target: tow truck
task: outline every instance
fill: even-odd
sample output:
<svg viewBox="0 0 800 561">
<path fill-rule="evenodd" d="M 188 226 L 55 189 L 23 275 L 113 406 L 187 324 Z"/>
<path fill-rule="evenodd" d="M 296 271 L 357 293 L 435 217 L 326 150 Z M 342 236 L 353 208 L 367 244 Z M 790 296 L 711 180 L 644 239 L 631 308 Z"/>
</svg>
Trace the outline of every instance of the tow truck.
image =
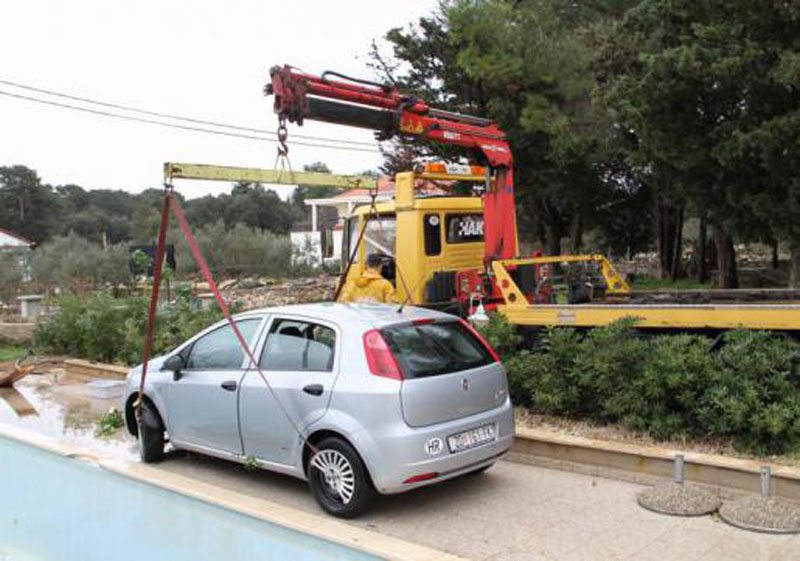
<svg viewBox="0 0 800 561">
<path fill-rule="evenodd" d="M 430 107 L 425 101 L 403 93 L 394 86 L 351 78 L 331 71 L 315 77 L 287 65 L 273 67 L 264 94 L 274 96 L 274 109 L 282 128 L 287 121 L 301 125 L 308 119 L 374 130 L 378 141 L 397 136 L 460 147 L 468 152 L 478 166 L 432 166 L 396 175 L 394 200 L 358 209 L 345 222 L 344 258 L 353 257 L 357 266 L 349 269 L 346 278 L 354 278 L 364 269 L 366 256 L 373 252 L 386 253 L 392 260 L 384 272 L 395 281 L 399 298 L 420 305 L 445 307 L 457 304 L 462 311 L 471 312 L 471 303 L 480 300 L 519 326 L 600 326 L 625 317 L 637 317 L 639 326 L 646 328 L 710 329 L 751 328 L 794 331 L 800 330 L 800 307 L 794 298 L 782 302 L 677 304 L 673 303 L 639 304 L 633 298 L 630 286 L 603 255 L 563 256 L 520 256 L 515 211 L 512 151 L 504 132 L 491 120 Z M 590 292 L 566 304 L 554 303 L 547 287 L 552 265 L 566 262 L 581 262 L 599 265 L 601 283 L 593 283 Z M 416 187 L 421 180 L 467 181 L 474 185 L 473 196 L 416 196 Z M 357 233 L 363 230 L 365 243 L 353 246 Z"/>
</svg>

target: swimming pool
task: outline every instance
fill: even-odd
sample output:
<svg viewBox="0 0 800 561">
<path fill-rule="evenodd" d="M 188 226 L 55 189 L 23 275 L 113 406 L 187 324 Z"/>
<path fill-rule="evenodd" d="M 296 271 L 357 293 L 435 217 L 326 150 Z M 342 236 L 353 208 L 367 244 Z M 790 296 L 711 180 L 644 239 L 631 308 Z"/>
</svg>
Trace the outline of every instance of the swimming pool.
<svg viewBox="0 0 800 561">
<path fill-rule="evenodd" d="M 69 457 L 7 436 L 0 431 L 0 561 L 109 561 L 136 559 L 181 561 L 216 560 L 246 561 L 251 559 L 304 561 L 329 560 L 371 560 L 380 558 L 363 551 L 255 517 L 122 474 L 86 459 Z"/>
</svg>

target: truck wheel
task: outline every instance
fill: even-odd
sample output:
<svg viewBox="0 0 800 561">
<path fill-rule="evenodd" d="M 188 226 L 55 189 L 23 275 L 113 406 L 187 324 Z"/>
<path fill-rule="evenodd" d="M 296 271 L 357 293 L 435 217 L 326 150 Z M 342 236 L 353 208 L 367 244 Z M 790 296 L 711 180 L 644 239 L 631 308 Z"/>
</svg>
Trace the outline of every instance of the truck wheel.
<svg viewBox="0 0 800 561">
<path fill-rule="evenodd" d="M 164 436 L 164 426 L 156 410 L 148 401 L 144 401 L 141 406 L 141 418 L 138 423 L 138 429 L 139 451 L 141 460 L 145 463 L 153 463 L 161 461 L 164 456 L 165 437 Z"/>
<path fill-rule="evenodd" d="M 327 513 L 340 518 L 355 518 L 366 508 L 374 493 L 374 489 L 364 464 L 355 450 L 341 438 L 331 437 L 323 440 L 316 446 L 317 450 L 310 458 L 308 468 L 308 479 L 312 494 L 318 503 Z"/>
</svg>

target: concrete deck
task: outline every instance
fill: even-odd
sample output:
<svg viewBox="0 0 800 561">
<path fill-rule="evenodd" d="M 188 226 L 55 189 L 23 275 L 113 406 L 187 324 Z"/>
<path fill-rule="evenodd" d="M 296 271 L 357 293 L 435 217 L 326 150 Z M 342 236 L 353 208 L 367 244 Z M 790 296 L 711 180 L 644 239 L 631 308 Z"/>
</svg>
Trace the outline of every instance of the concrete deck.
<svg viewBox="0 0 800 561">
<path fill-rule="evenodd" d="M 672 518 L 645 511 L 636 504 L 635 495 L 645 487 L 636 484 L 503 461 L 481 476 L 467 477 L 393 497 L 382 497 L 367 515 L 348 524 L 467 558 L 481 560 L 649 560 L 678 561 L 705 560 L 792 561 L 800 559 L 800 536 L 777 536 L 753 533 L 730 527 L 714 518 Z M 92 421 L 111 404 L 110 400 L 93 400 L 82 393 L 80 379 L 64 378 L 61 385 L 45 378 L 28 378 L 18 385 L 18 391 L 39 413 L 19 416 L 0 398 L 0 421 L 37 430 L 127 461 L 136 461 L 132 440 L 120 434 L 112 440 L 98 443 L 91 437 Z M 248 472 L 241 466 L 201 456 L 175 452 L 154 469 L 214 486 L 313 514 L 322 515 L 302 481 L 267 472 Z"/>
</svg>

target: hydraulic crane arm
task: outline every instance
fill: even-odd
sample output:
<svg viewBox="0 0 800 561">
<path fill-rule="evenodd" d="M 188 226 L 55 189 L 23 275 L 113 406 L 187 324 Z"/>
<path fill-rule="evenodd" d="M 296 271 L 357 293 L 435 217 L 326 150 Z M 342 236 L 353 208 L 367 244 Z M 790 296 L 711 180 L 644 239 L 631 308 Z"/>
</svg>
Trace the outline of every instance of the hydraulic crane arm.
<svg viewBox="0 0 800 561">
<path fill-rule="evenodd" d="M 475 153 L 496 171 L 494 188 L 484 194 L 484 216 L 485 256 L 487 260 L 514 258 L 518 254 L 517 245 L 513 182 L 513 159 L 505 133 L 489 120 L 428 107 L 425 102 L 403 94 L 393 87 L 357 80 L 329 71 L 318 77 L 302 73 L 289 66 L 275 67 L 270 70 L 271 82 L 265 86 L 265 95 L 274 95 L 274 109 L 279 118 L 302 125 L 305 118 L 373 130 L 379 140 L 385 140 L 397 134 L 418 137 L 431 142 L 462 147 Z"/>
</svg>

